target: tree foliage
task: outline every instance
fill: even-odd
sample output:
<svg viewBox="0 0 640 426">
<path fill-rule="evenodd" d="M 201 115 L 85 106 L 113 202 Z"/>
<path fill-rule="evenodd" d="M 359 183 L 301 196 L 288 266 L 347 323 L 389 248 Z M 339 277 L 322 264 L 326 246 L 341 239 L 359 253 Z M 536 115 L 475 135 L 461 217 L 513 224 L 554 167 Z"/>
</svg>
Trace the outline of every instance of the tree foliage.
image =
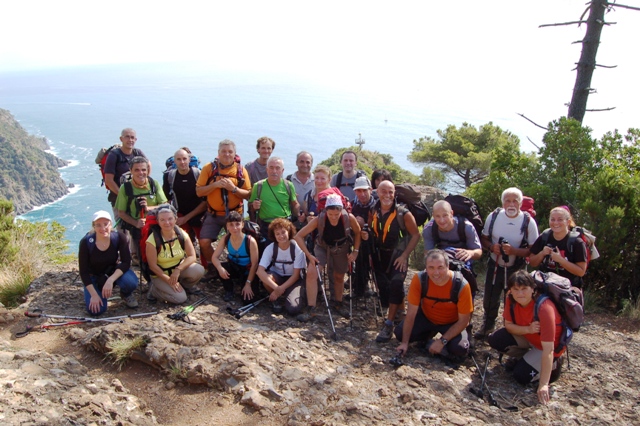
<svg viewBox="0 0 640 426">
<path fill-rule="evenodd" d="M 335 151 L 332 156 L 320 163 L 331 168 L 332 174 L 336 174 L 342 170 L 340 160 L 343 152 L 350 150 L 356 152 L 358 161 L 356 168 L 364 171 L 369 178 L 374 170 L 381 169 L 385 169 L 390 172 L 394 182 L 400 183 L 405 182 L 418 183 L 418 177 L 409 171 L 404 169 L 399 165 L 393 161 L 393 155 L 380 153 L 376 151 L 360 150 L 359 147 L 351 146 L 353 147 L 341 148 Z"/>
<path fill-rule="evenodd" d="M 457 183 L 466 188 L 485 179 L 489 174 L 494 152 L 500 147 L 510 150 L 519 150 L 519 141 L 518 137 L 489 122 L 478 129 L 470 124 L 464 122 L 460 128 L 453 125 L 448 126 L 445 130 L 437 130 L 438 138 L 424 137 L 414 141 L 414 146 L 409 156 L 410 161 L 418 163 L 440 166 L 445 174 L 453 174 L 459 179 Z"/>
</svg>

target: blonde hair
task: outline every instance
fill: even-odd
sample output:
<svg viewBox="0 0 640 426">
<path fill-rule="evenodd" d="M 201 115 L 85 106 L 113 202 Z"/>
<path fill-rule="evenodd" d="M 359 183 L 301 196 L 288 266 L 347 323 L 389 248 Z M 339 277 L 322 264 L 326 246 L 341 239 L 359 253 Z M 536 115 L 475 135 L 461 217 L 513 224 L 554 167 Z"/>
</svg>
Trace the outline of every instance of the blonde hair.
<svg viewBox="0 0 640 426">
<path fill-rule="evenodd" d="M 313 172 L 314 174 L 317 173 L 325 173 L 328 177 L 330 180 L 332 176 L 330 168 L 324 165 L 321 164 L 316 166 Z"/>
<path fill-rule="evenodd" d="M 556 207 L 551 210 L 550 215 L 554 213 L 561 213 L 565 220 L 567 220 L 568 225 L 570 229 L 575 227 L 576 225 L 572 216 L 570 212 L 567 207 L 561 206 L 560 207 Z"/>
</svg>

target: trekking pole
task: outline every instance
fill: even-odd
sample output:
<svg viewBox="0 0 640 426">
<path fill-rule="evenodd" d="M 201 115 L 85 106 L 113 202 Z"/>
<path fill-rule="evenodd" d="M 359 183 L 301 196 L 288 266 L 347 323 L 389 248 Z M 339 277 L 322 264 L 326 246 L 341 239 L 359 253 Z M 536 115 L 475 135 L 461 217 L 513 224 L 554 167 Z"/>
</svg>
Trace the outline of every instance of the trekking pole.
<svg viewBox="0 0 640 426">
<path fill-rule="evenodd" d="M 25 316 L 33 318 L 42 318 L 65 319 L 73 320 L 83 322 L 123 322 L 124 319 L 129 318 L 133 318 L 145 316 L 156 315 L 158 312 L 153 312 L 134 314 L 112 317 L 103 318 L 91 317 L 80 317 L 60 315 L 52 315 L 44 313 L 41 309 L 35 309 L 34 310 L 25 312 Z"/>
<path fill-rule="evenodd" d="M 349 290 L 350 294 L 349 301 L 349 325 L 350 331 L 353 331 L 352 307 L 353 301 L 353 287 L 352 285 L 354 269 L 354 264 L 352 261 L 349 265 Z"/>
<path fill-rule="evenodd" d="M 321 275 L 319 266 L 316 263 L 316 268 L 318 275 L 318 280 L 320 281 L 320 285 L 327 308 L 330 321 L 333 332 L 333 337 L 334 341 L 337 341 L 337 335 L 334 323 L 332 317 L 330 308 L 326 293 L 324 286 L 324 282 L 323 275 Z"/>
<path fill-rule="evenodd" d="M 188 317 L 189 314 L 194 311 L 196 307 L 200 306 L 208 300 L 208 296 L 205 296 L 194 303 L 184 308 L 180 311 L 173 314 L 168 314 L 167 317 L 173 320 L 181 320 L 190 324 L 193 324 Z"/>
<path fill-rule="evenodd" d="M 379 308 L 380 316 L 384 316 L 380 296 L 380 290 L 377 281 L 372 255 L 369 254 L 370 271 L 377 296 L 378 302 L 378 306 L 376 306 L 374 301 L 374 310 L 376 313 L 376 327 L 378 327 L 378 320 L 377 309 L 375 308 Z"/>
<path fill-rule="evenodd" d="M 265 297 L 254 302 L 246 305 L 242 307 L 235 309 L 230 308 L 232 307 L 227 307 L 227 312 L 232 315 L 237 319 L 241 318 L 258 305 L 265 300 L 270 296 L 265 296 Z"/>
<path fill-rule="evenodd" d="M 484 399 L 484 395 L 483 388 L 486 389 L 490 405 L 494 406 L 501 409 L 514 412 L 519 410 L 518 406 L 511 405 L 503 407 L 500 406 L 496 399 L 495 399 L 486 382 L 486 378 L 487 368 L 491 355 L 489 354 L 486 361 L 484 373 L 481 377 L 482 377 L 482 382 L 480 390 L 476 390 L 473 388 L 468 389 L 471 393 L 479 398 Z M 473 361 L 479 374 L 480 374 L 480 368 L 475 358 L 475 356 L 471 355 Z"/>
</svg>

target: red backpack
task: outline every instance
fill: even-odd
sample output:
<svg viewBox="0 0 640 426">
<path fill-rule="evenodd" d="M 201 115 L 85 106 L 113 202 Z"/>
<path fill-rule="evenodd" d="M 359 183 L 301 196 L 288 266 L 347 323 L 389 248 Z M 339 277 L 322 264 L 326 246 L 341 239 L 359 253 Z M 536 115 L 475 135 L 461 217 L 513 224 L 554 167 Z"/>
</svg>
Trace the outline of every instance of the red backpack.
<svg viewBox="0 0 640 426">
<path fill-rule="evenodd" d="M 151 232 L 154 236 L 157 254 L 159 254 L 163 245 L 167 244 L 171 244 L 174 240 L 164 241 L 162 237 L 160 228 L 157 221 L 155 211 L 147 213 L 144 227 L 141 229 L 140 250 L 140 269 L 143 276 L 149 283 L 151 280 L 151 271 L 149 267 L 146 252 L 146 242 Z M 184 251 L 185 249 L 185 240 L 180 227 L 176 225 L 174 229 L 181 246 Z"/>
<path fill-rule="evenodd" d="M 348 198 L 344 196 L 340 190 L 336 187 L 331 187 L 322 191 L 318 195 L 318 200 L 317 209 L 319 215 L 325 209 L 326 201 L 327 197 L 331 194 L 336 194 L 340 196 L 342 200 L 342 204 L 344 209 L 349 213 L 351 213 L 352 206 Z"/>
</svg>

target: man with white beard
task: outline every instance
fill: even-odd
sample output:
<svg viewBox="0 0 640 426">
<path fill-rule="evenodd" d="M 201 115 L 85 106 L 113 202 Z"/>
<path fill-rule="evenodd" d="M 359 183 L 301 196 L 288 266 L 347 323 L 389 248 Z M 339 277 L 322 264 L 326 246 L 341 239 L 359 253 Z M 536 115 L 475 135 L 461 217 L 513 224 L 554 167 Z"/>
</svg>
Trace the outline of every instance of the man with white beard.
<svg viewBox="0 0 640 426">
<path fill-rule="evenodd" d="M 499 309 L 503 289 L 506 285 L 509 276 L 517 270 L 522 269 L 525 265 L 525 259 L 530 253 L 529 247 L 538 239 L 538 229 L 535 220 L 527 213 L 520 210 L 523 198 L 522 191 L 514 187 L 504 189 L 501 197 L 502 203 L 502 208 L 498 208 L 487 217 L 481 236 L 481 242 L 483 247 L 489 250 L 490 254 L 485 281 L 483 302 L 484 312 L 484 318 L 483 327 L 473 336 L 479 339 L 485 338 L 494 328 Z"/>
</svg>

